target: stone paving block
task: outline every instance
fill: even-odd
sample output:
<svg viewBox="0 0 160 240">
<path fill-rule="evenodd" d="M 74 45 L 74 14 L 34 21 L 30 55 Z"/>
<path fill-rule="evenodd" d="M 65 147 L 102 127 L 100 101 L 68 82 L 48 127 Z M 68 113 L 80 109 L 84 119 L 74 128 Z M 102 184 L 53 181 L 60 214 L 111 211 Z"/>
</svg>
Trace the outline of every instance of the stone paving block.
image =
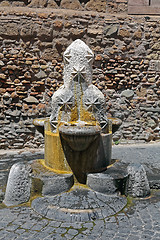
<svg viewBox="0 0 160 240">
<path fill-rule="evenodd" d="M 31 238 L 36 232 L 30 230 L 28 231 L 26 233 L 26 231 L 20 235 L 23 236 L 21 237 L 28 239 L 26 238 L 30 239 L 31 239 Z"/>
<path fill-rule="evenodd" d="M 56 239 L 61 240 L 66 240 L 66 237 L 62 237 L 62 236 L 56 233 L 55 233 L 50 236 L 52 239 L 53 240 L 58 240 Z"/>
<path fill-rule="evenodd" d="M 83 235 L 84 234 L 80 234 L 76 236 L 76 240 L 80 240 L 87 239 L 87 236 Z"/>
<path fill-rule="evenodd" d="M 66 228 L 73 228 L 71 227 L 76 228 L 81 228 L 82 227 L 82 223 L 75 222 L 75 223 L 62 222 L 61 227 Z"/>
<path fill-rule="evenodd" d="M 21 228 L 28 229 L 30 229 L 37 223 L 28 221 L 23 224 L 21 222 Z"/>
<path fill-rule="evenodd" d="M 45 240 L 53 240 L 53 238 L 54 237 L 48 236 L 43 239 Z"/>
<path fill-rule="evenodd" d="M 3 232 L 1 229 L 0 234 L 0 239 L 5 239 L 7 236 L 8 235 L 8 231 L 4 230 Z"/>
<path fill-rule="evenodd" d="M 72 239 L 73 239 L 74 236 L 67 233 L 67 234 L 64 235 L 65 238 L 69 240 Z"/>
<path fill-rule="evenodd" d="M 13 232 L 12 234 L 12 232 L 8 232 L 6 236 L 5 235 L 4 239 L 7 240 L 16 239 L 19 235 Z M 3 239 L 3 238 L 2 238 L 2 239 Z"/>
<path fill-rule="evenodd" d="M 67 233 L 73 236 L 77 235 L 78 233 L 79 232 L 75 229 L 69 229 Z"/>
<path fill-rule="evenodd" d="M 63 226 L 63 224 L 69 225 L 67 224 L 69 223 L 63 223 L 56 221 L 52 221 L 48 223 L 48 226 L 50 226 L 54 228 L 57 228 L 61 226 L 62 228 Z M 64 225 L 64 227 L 65 227 L 65 226 Z"/>
<path fill-rule="evenodd" d="M 127 239 L 119 236 L 116 237 L 114 237 L 113 240 L 125 240 Z"/>
<path fill-rule="evenodd" d="M 48 226 L 47 226 L 41 230 L 41 233 L 46 233 L 51 234 L 55 229 L 55 228 Z"/>
<path fill-rule="evenodd" d="M 9 225 L 4 229 L 7 231 L 14 231 L 19 228 L 19 225 L 18 225 L 12 224 L 14 225 Z"/>
<path fill-rule="evenodd" d="M 43 239 L 49 235 L 50 235 L 50 233 L 39 231 L 41 232 L 37 232 L 34 234 L 32 236 L 33 239 Z"/>
<path fill-rule="evenodd" d="M 24 233 L 26 231 L 24 229 L 18 228 L 15 232 L 15 233 L 20 234 Z"/>
<path fill-rule="evenodd" d="M 56 231 L 57 234 L 63 234 L 67 233 L 67 230 L 64 228 L 57 228 Z"/>
</svg>

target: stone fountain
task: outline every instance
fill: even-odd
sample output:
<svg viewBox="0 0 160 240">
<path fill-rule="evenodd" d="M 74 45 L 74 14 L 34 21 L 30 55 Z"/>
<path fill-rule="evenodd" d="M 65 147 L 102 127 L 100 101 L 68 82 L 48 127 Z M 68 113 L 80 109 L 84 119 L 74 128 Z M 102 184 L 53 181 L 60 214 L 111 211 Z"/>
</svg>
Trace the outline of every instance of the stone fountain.
<svg viewBox="0 0 160 240">
<path fill-rule="evenodd" d="M 50 118 L 42 119 L 35 119 L 34 124 L 40 132 L 44 135 L 45 141 L 45 159 L 41 160 L 33 161 L 27 164 L 22 163 L 13 165 L 9 175 L 4 202 L 5 205 L 11 206 L 26 202 L 33 197 L 32 206 L 36 211 L 47 218 L 64 220 L 67 218 L 71 221 L 85 221 L 102 218 L 104 214 L 109 216 L 121 210 L 127 203 L 126 197 L 117 195 L 117 193 L 127 195 L 127 185 L 132 190 L 132 186 L 128 179 L 128 172 L 120 167 L 117 163 L 111 165 L 112 135 L 112 126 L 111 121 L 107 119 L 105 98 L 101 91 L 92 84 L 92 66 L 94 55 L 90 48 L 82 41 L 77 39 L 68 47 L 64 53 L 64 85 L 55 92 L 52 98 L 52 112 Z M 143 181 L 147 187 L 141 193 L 147 195 L 149 194 L 149 188 L 145 175 Z"/>
</svg>

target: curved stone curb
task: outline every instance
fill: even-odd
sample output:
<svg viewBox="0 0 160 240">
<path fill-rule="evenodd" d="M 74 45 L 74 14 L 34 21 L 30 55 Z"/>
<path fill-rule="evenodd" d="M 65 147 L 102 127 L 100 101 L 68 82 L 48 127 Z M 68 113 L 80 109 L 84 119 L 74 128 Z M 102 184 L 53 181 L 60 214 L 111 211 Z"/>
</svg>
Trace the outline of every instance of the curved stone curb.
<svg viewBox="0 0 160 240">
<path fill-rule="evenodd" d="M 58 195 L 51 197 L 44 197 L 33 200 L 31 207 L 39 214 L 46 218 L 59 221 L 72 222 L 81 222 L 92 221 L 100 219 L 103 219 L 112 215 L 114 215 L 123 209 L 127 203 L 126 198 L 114 195 L 112 196 L 104 195 L 106 194 L 97 193 L 89 189 L 81 188 L 77 188 L 69 192 L 62 193 Z"/>
</svg>

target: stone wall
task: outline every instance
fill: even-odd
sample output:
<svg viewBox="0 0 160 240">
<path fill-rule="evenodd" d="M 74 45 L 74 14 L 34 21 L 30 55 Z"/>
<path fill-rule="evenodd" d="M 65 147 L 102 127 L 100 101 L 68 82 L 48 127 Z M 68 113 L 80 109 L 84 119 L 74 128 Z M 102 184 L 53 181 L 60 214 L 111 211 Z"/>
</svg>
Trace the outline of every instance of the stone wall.
<svg viewBox="0 0 160 240">
<path fill-rule="evenodd" d="M 32 120 L 37 117 L 44 117 L 49 116 L 51 111 L 50 102 L 52 94 L 63 84 L 62 77 L 63 67 L 62 56 L 64 51 L 73 40 L 79 38 L 86 42 L 95 53 L 95 57 L 93 73 L 93 83 L 106 95 L 108 117 L 119 117 L 123 122 L 120 128 L 113 137 L 116 142 L 124 140 L 145 141 L 156 140 L 160 139 L 160 45 L 159 40 L 160 18 L 156 17 L 132 17 L 125 15 L 116 16 L 103 13 L 81 11 L 45 9 L 13 8 L 0 8 L 0 134 L 0 148 L 11 148 L 38 147 L 43 145 L 43 137 L 37 132 L 32 124 Z"/>
<path fill-rule="evenodd" d="M 106 10 L 108 13 L 127 13 L 128 7 L 128 0 L 107 0 L 106 3 L 107 3 Z"/>
<path fill-rule="evenodd" d="M 112 13 L 118 13 L 127 12 L 128 4 L 128 0 L 23 0 L 19 1 L 15 0 L 0 0 L 0 7 L 23 7 L 27 6 L 31 8 L 45 8 L 64 9 L 68 9 L 84 11 L 84 10 L 91 11 L 105 12 Z"/>
<path fill-rule="evenodd" d="M 106 12 L 106 8 L 107 4 L 106 0 L 23 0 L 19 1 L 11 0 L 0 0 L 0 7 L 15 7 L 15 6 L 19 7 L 23 7 L 27 6 L 31 8 L 46 8 L 63 9 L 82 10 L 82 11 L 84 10 L 91 11 Z"/>
</svg>

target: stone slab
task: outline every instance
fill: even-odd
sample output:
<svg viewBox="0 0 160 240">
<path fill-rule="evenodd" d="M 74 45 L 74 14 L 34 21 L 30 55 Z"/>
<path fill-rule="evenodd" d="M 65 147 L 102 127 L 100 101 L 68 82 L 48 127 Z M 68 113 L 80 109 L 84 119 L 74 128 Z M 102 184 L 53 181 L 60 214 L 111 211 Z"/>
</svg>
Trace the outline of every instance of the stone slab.
<svg viewBox="0 0 160 240">
<path fill-rule="evenodd" d="M 129 5 L 128 8 L 128 14 L 139 15 L 160 15 L 160 7 L 148 6 L 133 6 Z"/>
<path fill-rule="evenodd" d="M 160 7 L 160 1 L 158 0 L 151 0 L 151 5 L 159 5 Z"/>
<path fill-rule="evenodd" d="M 149 0 L 129 0 L 128 3 L 129 6 L 149 6 Z"/>
</svg>

